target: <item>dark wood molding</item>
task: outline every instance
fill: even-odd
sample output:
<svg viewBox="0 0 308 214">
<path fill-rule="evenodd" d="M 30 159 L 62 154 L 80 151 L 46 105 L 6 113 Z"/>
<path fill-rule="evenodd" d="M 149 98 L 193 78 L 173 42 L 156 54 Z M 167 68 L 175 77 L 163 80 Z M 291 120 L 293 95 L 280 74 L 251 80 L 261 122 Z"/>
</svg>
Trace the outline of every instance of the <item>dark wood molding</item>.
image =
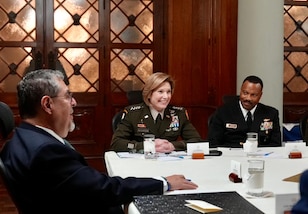
<svg viewBox="0 0 308 214">
<path fill-rule="evenodd" d="M 283 122 L 286 123 L 295 123 L 299 122 L 301 118 L 304 114 L 308 113 L 308 92 L 285 92 L 283 95 Z"/>
</svg>

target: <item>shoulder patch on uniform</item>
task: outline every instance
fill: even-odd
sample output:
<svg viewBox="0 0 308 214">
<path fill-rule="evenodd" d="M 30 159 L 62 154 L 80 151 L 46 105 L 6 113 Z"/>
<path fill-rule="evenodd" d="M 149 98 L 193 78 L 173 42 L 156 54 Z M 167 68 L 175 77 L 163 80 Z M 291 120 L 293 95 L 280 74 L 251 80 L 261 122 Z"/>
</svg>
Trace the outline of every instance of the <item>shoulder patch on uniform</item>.
<svg viewBox="0 0 308 214">
<path fill-rule="evenodd" d="M 136 104 L 138 105 L 133 105 L 129 106 L 126 108 L 128 111 L 132 111 L 139 110 L 143 108 L 143 105 L 142 105 Z"/>
<path fill-rule="evenodd" d="M 182 107 L 176 106 L 172 106 L 172 109 L 183 111 L 185 109 Z"/>
<path fill-rule="evenodd" d="M 122 114 L 121 120 L 123 120 L 125 117 L 127 113 L 127 111 L 125 109 Z"/>
<path fill-rule="evenodd" d="M 185 113 L 188 120 L 189 120 L 189 116 L 187 110 L 185 110 Z"/>
</svg>

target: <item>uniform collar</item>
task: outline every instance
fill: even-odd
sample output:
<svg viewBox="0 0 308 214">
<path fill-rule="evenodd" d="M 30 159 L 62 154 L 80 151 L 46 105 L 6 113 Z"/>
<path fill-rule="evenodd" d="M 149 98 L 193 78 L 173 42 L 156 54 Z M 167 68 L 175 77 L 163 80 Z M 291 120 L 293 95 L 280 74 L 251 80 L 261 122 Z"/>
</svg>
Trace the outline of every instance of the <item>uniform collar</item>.
<svg viewBox="0 0 308 214">
<path fill-rule="evenodd" d="M 240 108 L 244 117 L 245 118 L 248 112 L 248 110 L 243 107 L 240 100 L 239 101 Z M 254 106 L 255 107 L 250 110 L 250 111 L 253 116 L 258 104 Z"/>
<path fill-rule="evenodd" d="M 157 118 L 158 114 L 162 114 L 161 115 L 162 120 L 164 117 L 164 111 L 160 112 L 159 112 L 152 107 L 150 105 L 149 109 L 150 107 L 150 111 L 152 116 L 154 120 Z"/>
</svg>

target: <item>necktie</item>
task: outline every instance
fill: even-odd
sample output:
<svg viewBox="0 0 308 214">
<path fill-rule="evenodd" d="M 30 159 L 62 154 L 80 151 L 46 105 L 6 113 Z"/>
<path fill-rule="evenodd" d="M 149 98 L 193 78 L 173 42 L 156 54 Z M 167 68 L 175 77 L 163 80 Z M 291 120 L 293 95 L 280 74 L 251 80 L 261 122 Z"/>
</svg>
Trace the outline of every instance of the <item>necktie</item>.
<svg viewBox="0 0 308 214">
<path fill-rule="evenodd" d="M 156 123 L 155 121 L 157 128 L 158 130 L 161 124 L 162 120 L 161 114 L 158 114 L 156 119 Z"/>
<path fill-rule="evenodd" d="M 252 115 L 250 111 L 248 111 L 247 116 L 246 122 L 247 124 L 248 130 L 250 130 L 252 122 Z"/>
<path fill-rule="evenodd" d="M 156 123 L 160 123 L 162 120 L 161 114 L 158 114 L 156 118 Z"/>
</svg>

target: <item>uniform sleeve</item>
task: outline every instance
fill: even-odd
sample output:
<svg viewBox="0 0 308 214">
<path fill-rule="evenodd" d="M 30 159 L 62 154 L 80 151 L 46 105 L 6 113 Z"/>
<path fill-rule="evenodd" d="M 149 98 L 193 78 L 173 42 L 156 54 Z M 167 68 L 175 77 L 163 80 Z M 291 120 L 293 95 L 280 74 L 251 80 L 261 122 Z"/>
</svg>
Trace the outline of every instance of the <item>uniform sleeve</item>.
<svg viewBox="0 0 308 214">
<path fill-rule="evenodd" d="M 142 140 L 138 141 L 134 137 L 133 139 L 134 131 L 133 120 L 134 120 L 133 116 L 129 113 L 127 109 L 124 109 L 122 119 L 113 135 L 110 149 L 115 151 L 118 152 L 124 152 L 131 151 L 131 149 L 137 149 L 137 150 L 141 149 L 142 145 Z"/>
<path fill-rule="evenodd" d="M 220 115 L 219 110 L 217 110 L 212 117 L 209 125 L 208 134 L 208 139 L 211 148 L 214 148 L 222 144 L 223 140 L 224 130 L 224 122 L 221 118 Z"/>
<path fill-rule="evenodd" d="M 274 128 L 272 137 L 271 142 L 272 143 L 271 146 L 281 146 L 281 129 L 279 119 L 279 114 L 278 110 L 275 110 L 274 124 Z"/>
<path fill-rule="evenodd" d="M 73 199 L 70 201 L 77 201 L 82 198 L 94 206 L 112 206 L 126 203 L 132 200 L 134 195 L 155 194 L 163 194 L 163 182 L 156 179 L 148 178 L 142 178 L 128 177 L 124 179 L 116 176 L 111 177 L 92 168 L 86 165 L 84 159 L 74 151 L 65 152 L 61 146 L 50 145 L 43 147 L 32 161 L 31 169 L 35 175 L 34 181 L 38 187 L 42 186 L 41 190 L 48 191 L 47 186 L 51 188 L 51 192 L 57 192 L 57 198 L 60 198 L 64 200 L 68 198 Z"/>
</svg>

